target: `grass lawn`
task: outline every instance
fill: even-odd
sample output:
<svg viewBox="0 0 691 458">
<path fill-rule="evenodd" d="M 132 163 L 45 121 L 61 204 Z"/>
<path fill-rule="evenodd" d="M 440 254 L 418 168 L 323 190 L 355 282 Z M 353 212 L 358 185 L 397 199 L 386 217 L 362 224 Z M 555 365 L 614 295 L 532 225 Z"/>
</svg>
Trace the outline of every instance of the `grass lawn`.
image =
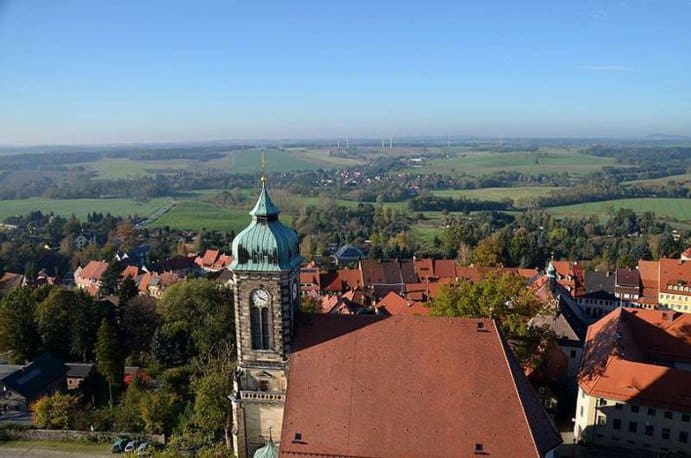
<svg viewBox="0 0 691 458">
<path fill-rule="evenodd" d="M 514 171 L 534 175 L 545 173 L 571 173 L 582 174 L 600 170 L 605 165 L 613 164 L 613 159 L 579 154 L 576 150 L 568 149 L 548 149 L 535 152 L 512 152 L 504 153 L 483 151 L 462 153 L 453 157 L 428 161 L 420 167 L 407 169 L 408 173 L 436 173 L 458 175 L 462 173 L 476 176 L 503 171 Z"/>
<path fill-rule="evenodd" d="M 432 191 L 432 194 L 440 196 L 458 198 L 463 197 L 485 201 L 499 201 L 508 198 L 515 200 L 526 198 L 532 198 L 544 196 L 549 196 L 553 191 L 562 188 L 553 187 L 525 186 L 527 187 L 493 188 L 487 188 L 467 190 L 440 190 Z"/>
<path fill-rule="evenodd" d="M 44 441 L 22 440 L 10 440 L 0 442 L 0 450 L 5 449 L 9 449 L 26 451 L 30 450 L 34 452 L 42 450 L 60 452 L 64 452 L 66 457 L 70 453 L 78 454 L 88 456 L 107 456 L 111 455 L 111 443 L 97 443 L 85 441 L 75 441 L 71 442 L 63 441 Z M 24 453 L 28 456 L 39 456 L 35 454 Z M 45 455 L 53 456 L 50 453 Z M 25 456 L 23 454 L 16 456 Z M 0 451 L 0 455 L 4 454 Z"/>
<path fill-rule="evenodd" d="M 67 217 L 74 213 L 80 220 L 85 220 L 88 213 L 93 212 L 110 213 L 117 216 L 127 216 L 134 215 L 147 216 L 166 204 L 166 198 L 155 198 L 145 202 L 140 202 L 130 199 L 62 199 L 31 198 L 16 200 L 0 200 L 0 222 L 9 216 L 17 216 L 26 214 L 30 212 L 39 210 L 45 213 L 52 211 L 57 214 Z"/>
<path fill-rule="evenodd" d="M 239 209 L 223 208 L 216 206 L 211 203 L 197 200 L 182 200 L 172 209 L 148 227 L 163 227 L 168 226 L 172 228 L 196 230 L 202 229 L 224 231 L 232 230 L 238 231 L 245 227 L 250 222 L 250 217 L 248 213 L 249 209 Z"/>
<path fill-rule="evenodd" d="M 633 210 L 639 214 L 646 211 L 654 211 L 658 217 L 674 218 L 681 222 L 687 222 L 691 221 L 691 199 L 659 198 L 636 198 L 632 199 L 621 199 L 556 207 L 546 209 L 547 211 L 556 215 L 571 216 L 586 216 L 597 215 L 606 216 L 612 212 L 622 208 L 628 208 Z"/>
</svg>

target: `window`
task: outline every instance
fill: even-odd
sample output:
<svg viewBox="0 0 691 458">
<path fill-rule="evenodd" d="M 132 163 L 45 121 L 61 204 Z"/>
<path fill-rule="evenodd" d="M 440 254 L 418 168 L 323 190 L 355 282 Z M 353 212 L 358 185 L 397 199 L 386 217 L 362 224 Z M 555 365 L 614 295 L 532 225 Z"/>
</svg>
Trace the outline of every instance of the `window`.
<svg viewBox="0 0 691 458">
<path fill-rule="evenodd" d="M 664 418 L 667 419 L 672 419 L 673 417 L 673 412 L 671 411 L 665 411 L 664 414 Z"/>
<path fill-rule="evenodd" d="M 629 424 L 629 429 L 628 427 L 629 432 L 634 433 L 638 432 L 637 431 L 637 422 L 630 421 Z"/>
<path fill-rule="evenodd" d="M 631 412 L 634 413 L 638 413 L 639 411 L 639 406 L 633 405 L 631 407 Z"/>
<path fill-rule="evenodd" d="M 669 440 L 671 435 L 671 432 L 669 428 L 662 428 L 662 438 L 665 439 Z"/>
<path fill-rule="evenodd" d="M 648 408 L 647 411 L 647 415 L 650 416 L 655 416 L 656 412 L 657 411 L 653 408 Z"/>
<path fill-rule="evenodd" d="M 597 424 L 601 426 L 607 425 L 606 424 L 606 418 L 603 416 L 598 416 L 597 420 Z"/>
<path fill-rule="evenodd" d="M 571 349 L 570 352 L 570 357 L 571 359 L 575 359 L 577 354 L 576 350 L 575 349 Z"/>
<path fill-rule="evenodd" d="M 622 422 L 621 419 L 613 419 L 612 425 L 614 430 L 620 430 Z"/>
<path fill-rule="evenodd" d="M 607 400 L 602 398 L 599 398 L 598 401 L 598 406 L 606 406 L 607 404 Z"/>
<path fill-rule="evenodd" d="M 583 417 L 584 413 L 584 408 L 582 405 L 580 408 L 580 416 Z"/>
<path fill-rule="evenodd" d="M 679 434 L 679 442 L 684 443 L 684 444 L 688 442 L 688 432 L 684 431 L 680 431 Z"/>
<path fill-rule="evenodd" d="M 691 418 L 691 415 L 687 414 L 682 414 L 681 417 L 681 421 L 684 422 L 690 422 Z"/>
<path fill-rule="evenodd" d="M 646 425 L 645 430 L 645 435 L 649 436 L 653 436 L 654 434 L 654 426 L 652 425 Z"/>
<path fill-rule="evenodd" d="M 271 348 L 270 339 L 270 333 L 269 312 L 267 307 L 252 307 L 250 319 L 251 321 L 251 331 L 252 349 L 257 350 L 268 350 Z"/>
</svg>

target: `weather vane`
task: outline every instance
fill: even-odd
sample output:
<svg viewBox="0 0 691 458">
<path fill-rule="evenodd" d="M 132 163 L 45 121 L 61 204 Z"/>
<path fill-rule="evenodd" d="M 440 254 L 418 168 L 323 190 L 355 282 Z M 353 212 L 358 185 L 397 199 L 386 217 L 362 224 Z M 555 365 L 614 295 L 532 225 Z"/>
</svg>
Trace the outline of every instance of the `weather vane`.
<svg viewBox="0 0 691 458">
<path fill-rule="evenodd" d="M 262 170 L 261 179 L 262 182 L 266 182 L 265 167 L 266 167 L 265 154 L 264 149 L 262 149 L 261 154 L 261 166 Z"/>
</svg>

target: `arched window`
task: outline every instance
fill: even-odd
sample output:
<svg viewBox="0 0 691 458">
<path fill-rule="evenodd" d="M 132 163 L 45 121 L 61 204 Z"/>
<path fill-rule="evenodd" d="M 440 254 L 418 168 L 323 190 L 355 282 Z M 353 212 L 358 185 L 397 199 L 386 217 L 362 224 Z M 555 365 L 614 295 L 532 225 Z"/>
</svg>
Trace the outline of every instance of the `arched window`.
<svg viewBox="0 0 691 458">
<path fill-rule="evenodd" d="M 271 317 L 270 308 L 271 298 L 269 293 L 261 288 L 253 291 L 250 297 L 251 305 L 250 310 L 251 332 L 251 342 L 253 350 L 271 350 Z"/>
</svg>

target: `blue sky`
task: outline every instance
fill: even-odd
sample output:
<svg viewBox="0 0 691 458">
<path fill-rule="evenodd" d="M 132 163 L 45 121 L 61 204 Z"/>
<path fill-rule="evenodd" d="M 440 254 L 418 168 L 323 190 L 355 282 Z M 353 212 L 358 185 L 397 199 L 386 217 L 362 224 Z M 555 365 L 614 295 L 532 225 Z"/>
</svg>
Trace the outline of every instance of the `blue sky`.
<svg viewBox="0 0 691 458">
<path fill-rule="evenodd" d="M 501 136 L 644 136 L 654 133 L 691 135 L 691 0 L 631 1 L 417 1 L 186 1 L 0 0 L 0 144 L 151 142 L 252 138 L 291 138 L 348 136 L 456 135 Z"/>
</svg>

